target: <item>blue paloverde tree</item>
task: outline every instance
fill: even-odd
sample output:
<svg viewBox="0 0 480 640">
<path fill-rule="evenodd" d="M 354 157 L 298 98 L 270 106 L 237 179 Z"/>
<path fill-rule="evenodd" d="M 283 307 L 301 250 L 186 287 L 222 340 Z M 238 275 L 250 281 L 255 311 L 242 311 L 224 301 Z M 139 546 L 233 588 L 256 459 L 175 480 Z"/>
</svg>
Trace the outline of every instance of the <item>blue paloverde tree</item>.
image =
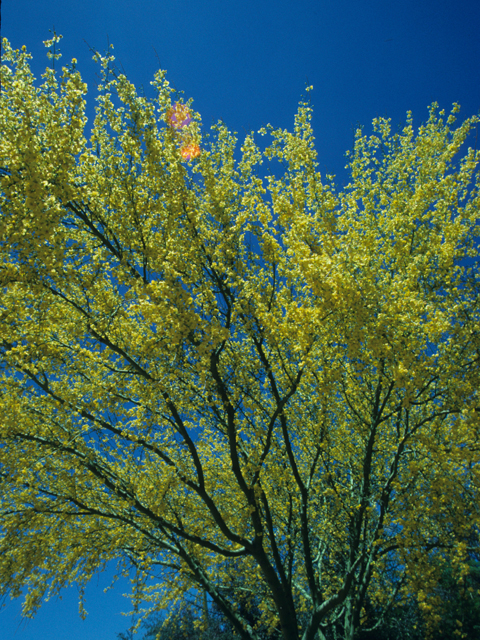
<svg viewBox="0 0 480 640">
<path fill-rule="evenodd" d="M 27 50 L 13 51 L 4 39 L 0 113 L 0 593 L 16 597 L 25 592 L 25 613 L 34 613 L 44 598 L 73 581 L 83 585 L 109 561 L 118 561 L 120 572 L 136 571 L 133 606 L 162 611 L 192 591 L 205 592 L 236 635 L 246 640 L 281 637 L 285 640 L 352 639 L 380 625 L 390 610 L 403 606 L 414 594 L 429 630 L 440 624 L 441 578 L 447 566 L 456 580 L 463 580 L 478 542 L 480 332 L 478 260 L 479 153 L 463 146 L 478 117 L 455 126 L 458 105 L 448 117 L 433 104 L 427 122 L 416 131 L 410 114 L 402 131 L 392 135 L 389 120 L 376 119 L 371 137 L 358 130 L 349 160 L 350 182 L 341 190 L 318 172 L 308 102 L 300 103 L 292 132 L 270 128 L 247 136 L 236 152 L 237 139 L 220 123 L 202 137 L 201 119 L 189 103 L 174 102 L 163 70 L 154 75 L 155 100 L 138 95 L 132 83 L 112 69 L 113 56 L 96 56 L 104 74 L 93 128 L 86 139 L 85 87 L 77 68 L 47 69 L 39 86 L 29 68 Z M 276 160 L 280 176 L 260 174 L 263 160 Z"/>
</svg>

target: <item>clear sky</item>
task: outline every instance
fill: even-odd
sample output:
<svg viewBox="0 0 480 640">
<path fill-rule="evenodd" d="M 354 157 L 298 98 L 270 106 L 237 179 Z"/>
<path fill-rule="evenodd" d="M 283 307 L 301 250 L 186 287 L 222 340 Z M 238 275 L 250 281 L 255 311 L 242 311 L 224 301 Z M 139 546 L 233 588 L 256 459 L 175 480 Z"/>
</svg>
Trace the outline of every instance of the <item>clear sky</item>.
<svg viewBox="0 0 480 640">
<path fill-rule="evenodd" d="M 306 0 L 56 0 L 2 0 L 2 33 L 16 49 L 25 44 L 34 57 L 31 66 L 38 77 L 48 63 L 42 41 L 51 38 L 50 28 L 63 35 L 61 65 L 76 57 L 81 75 L 88 84 L 88 115 L 92 120 L 98 68 L 93 61 L 89 46 L 103 52 L 113 43 L 117 64 L 137 87 L 143 86 L 146 96 L 154 96 L 150 83 L 157 68 L 167 69 L 169 82 L 188 98 L 194 98 L 194 109 L 201 113 L 204 127 L 221 119 L 242 138 L 245 133 L 270 123 L 275 127 L 292 128 L 294 113 L 307 85 L 313 85 L 314 126 L 321 173 L 335 173 L 340 185 L 346 180 L 344 152 L 352 146 L 354 129 L 361 123 L 369 133 L 372 119 L 379 116 L 391 117 L 394 126 L 404 123 L 407 110 L 412 110 L 416 127 L 428 118 L 427 106 L 436 101 L 448 111 L 454 101 L 461 103 L 461 118 L 480 112 L 480 2 L 474 0 Z M 117 632 L 126 630 L 129 620 L 120 616 L 120 610 L 128 610 L 128 601 L 119 595 L 129 589 L 124 583 L 116 591 L 102 592 L 109 582 L 104 574 L 87 591 L 87 621 L 78 618 L 76 588 L 68 590 L 61 601 L 49 601 L 33 621 L 25 623 L 19 618 L 20 604 L 14 601 L 0 611 L 0 640 L 115 640 Z"/>
</svg>

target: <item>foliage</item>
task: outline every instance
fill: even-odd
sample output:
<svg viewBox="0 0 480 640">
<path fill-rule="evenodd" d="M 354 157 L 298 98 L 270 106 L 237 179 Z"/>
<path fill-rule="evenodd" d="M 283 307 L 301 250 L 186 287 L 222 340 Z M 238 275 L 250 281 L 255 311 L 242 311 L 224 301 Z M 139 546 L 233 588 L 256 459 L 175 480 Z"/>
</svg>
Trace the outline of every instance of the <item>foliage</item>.
<svg viewBox="0 0 480 640">
<path fill-rule="evenodd" d="M 177 606 L 174 611 L 167 617 L 155 614 L 145 620 L 142 626 L 146 632 L 141 636 L 141 640 L 234 640 L 239 637 L 234 635 L 228 623 L 219 611 L 214 607 L 210 609 L 205 619 L 204 611 L 200 614 L 190 605 L 182 602 L 182 606 Z M 121 632 L 118 636 L 118 640 L 127 640 L 127 636 Z"/>
<path fill-rule="evenodd" d="M 469 573 L 464 575 L 460 581 L 455 577 L 451 566 L 447 565 L 443 571 L 436 591 L 440 599 L 440 606 L 441 624 L 437 633 L 438 640 L 442 638 L 453 638 L 473 640 L 480 636 L 480 562 L 473 559 L 468 561 Z"/>
<path fill-rule="evenodd" d="M 329 638 L 336 629 L 345 640 L 375 625 L 414 594 L 431 630 L 439 621 L 435 598 L 444 563 L 458 580 L 468 572 L 468 552 L 478 533 L 480 332 L 478 256 L 479 152 L 460 150 L 478 117 L 454 127 L 457 104 L 448 118 L 433 104 L 426 124 L 415 131 L 410 113 L 403 131 L 392 135 L 388 119 L 376 118 L 370 138 L 358 131 L 349 163 L 351 182 L 341 191 L 318 173 L 309 103 L 301 102 L 292 132 L 267 128 L 271 141 L 263 151 L 250 133 L 237 151 L 237 138 L 221 123 L 201 139 L 202 154 L 186 163 L 166 118 L 175 98 L 162 70 L 154 76 L 155 100 L 139 97 L 131 83 L 113 69 L 113 56 L 95 55 L 103 70 L 95 121 L 87 140 L 83 82 L 74 62 L 60 73 L 48 68 L 37 88 L 25 49 L 14 51 L 4 39 L 0 112 L 0 273 L 2 296 L 0 303 L 0 593 L 17 597 L 25 590 L 25 614 L 34 613 L 42 600 L 72 581 L 83 585 L 110 560 L 118 560 L 120 573 L 133 569 L 133 607 L 160 612 L 192 590 L 205 591 L 242 639 L 259 640 L 260 627 L 287 640 Z M 188 102 L 195 134 L 200 143 L 201 120 Z M 263 176 L 265 159 L 280 175 Z M 244 611 L 257 606 L 259 618 L 253 623 Z"/>
<path fill-rule="evenodd" d="M 440 640 L 460 638 L 467 640 L 478 640 L 480 629 L 480 574 L 477 561 L 469 561 L 471 572 L 458 583 L 452 576 L 451 567 L 446 567 L 436 588 L 440 598 L 438 609 L 441 619 L 437 629 L 428 634 L 418 602 L 412 594 L 405 602 L 389 609 L 386 616 L 380 617 L 378 611 L 367 601 L 365 605 L 366 615 L 377 618 L 380 623 L 374 629 L 366 630 L 358 629 L 354 640 L 426 640 Z M 154 614 L 145 621 L 142 626 L 146 631 L 141 640 L 215 640 L 235 640 L 236 636 L 226 618 L 214 605 L 209 608 L 206 625 L 204 610 L 183 601 L 167 621 L 162 617 Z M 341 625 L 328 630 L 326 634 L 328 640 L 339 640 L 343 638 Z M 120 633 L 117 640 L 133 640 L 133 636 Z M 251 624 L 259 613 L 256 609 L 249 619 Z M 201 621 L 201 625 L 195 625 L 196 620 Z M 267 634 L 266 640 L 272 640 Z"/>
</svg>

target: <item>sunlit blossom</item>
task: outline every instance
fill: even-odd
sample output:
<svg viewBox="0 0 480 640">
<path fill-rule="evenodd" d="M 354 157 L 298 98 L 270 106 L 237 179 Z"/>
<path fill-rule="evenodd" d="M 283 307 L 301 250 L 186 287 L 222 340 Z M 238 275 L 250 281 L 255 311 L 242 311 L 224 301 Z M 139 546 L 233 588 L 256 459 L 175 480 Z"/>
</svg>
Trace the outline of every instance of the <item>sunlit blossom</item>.
<svg viewBox="0 0 480 640">
<path fill-rule="evenodd" d="M 201 152 L 199 145 L 195 143 L 191 143 L 182 147 L 180 150 L 181 155 L 183 159 L 188 160 L 195 158 L 199 156 Z"/>
<path fill-rule="evenodd" d="M 191 123 L 192 117 L 191 119 L 190 111 L 186 105 L 180 103 L 176 103 L 167 111 L 167 121 L 170 127 L 177 130 L 183 128 L 187 126 Z"/>
<path fill-rule="evenodd" d="M 198 157 L 200 154 L 200 148 L 198 144 L 194 142 L 194 134 L 190 125 L 192 121 L 191 113 L 186 105 L 180 103 L 176 103 L 168 110 L 166 119 L 169 125 L 175 132 L 175 137 L 180 148 L 181 159 L 188 160 Z"/>
</svg>

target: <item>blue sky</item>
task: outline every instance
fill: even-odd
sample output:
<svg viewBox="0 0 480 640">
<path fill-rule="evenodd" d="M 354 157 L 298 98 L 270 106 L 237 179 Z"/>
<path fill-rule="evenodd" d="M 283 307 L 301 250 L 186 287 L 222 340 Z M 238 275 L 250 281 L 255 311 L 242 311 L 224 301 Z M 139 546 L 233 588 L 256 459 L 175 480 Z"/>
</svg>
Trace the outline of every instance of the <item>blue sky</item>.
<svg viewBox="0 0 480 640">
<path fill-rule="evenodd" d="M 361 123 L 369 133 L 372 119 L 379 116 L 391 117 L 394 127 L 404 122 L 407 110 L 412 110 L 416 127 L 428 118 L 427 107 L 435 100 L 448 111 L 454 101 L 461 103 L 461 118 L 480 112 L 480 5 L 477 0 L 403 0 L 397 3 L 384 0 L 191 0 L 84 0 L 75 3 L 65 0 L 4 0 L 2 4 L 2 33 L 16 49 L 25 44 L 34 57 L 31 66 L 38 77 L 48 63 L 42 41 L 51 38 L 49 28 L 64 36 L 60 46 L 63 56 L 60 63 L 66 64 L 74 56 L 88 88 L 88 115 L 92 121 L 97 69 L 88 45 L 102 52 L 113 42 L 117 64 L 137 87 L 143 86 L 147 96 L 154 96 L 150 83 L 157 68 L 168 69 L 168 80 L 188 98 L 192 97 L 205 127 L 221 119 L 241 137 L 270 123 L 275 127 L 292 128 L 294 113 L 307 85 L 312 85 L 313 122 L 321 172 L 335 174 L 340 185 L 346 180 L 344 152 L 352 146 L 354 129 Z M 106 574 L 87 589 L 87 621 L 78 618 L 76 588 L 68 589 L 61 601 L 48 602 L 34 620 L 23 623 L 19 617 L 20 602 L 9 603 L 0 613 L 0 640 L 116 640 L 116 633 L 127 628 L 129 620 L 120 616 L 120 611 L 128 609 L 128 601 L 120 596 L 129 588 L 126 583 L 105 594 L 102 589 L 110 583 Z"/>
</svg>

